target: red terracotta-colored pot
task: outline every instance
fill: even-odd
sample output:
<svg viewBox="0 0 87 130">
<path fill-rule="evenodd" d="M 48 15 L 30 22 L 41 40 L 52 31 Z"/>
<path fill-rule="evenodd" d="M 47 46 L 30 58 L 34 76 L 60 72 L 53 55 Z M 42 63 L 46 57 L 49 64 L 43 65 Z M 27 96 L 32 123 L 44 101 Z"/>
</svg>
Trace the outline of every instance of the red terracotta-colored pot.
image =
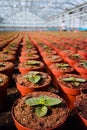
<svg viewBox="0 0 87 130">
<path fill-rule="evenodd" d="M 60 64 L 65 62 L 61 62 L 59 63 L 54 63 L 49 66 L 48 66 L 53 74 L 55 77 L 56 75 L 56 79 L 57 78 L 62 75 L 66 73 L 70 73 L 74 71 L 74 69 L 70 66 L 69 66 L 65 69 L 62 68 L 57 66 L 57 64 Z"/>
<path fill-rule="evenodd" d="M 44 95 L 56 98 L 60 99 L 64 102 L 62 103 L 66 105 L 63 105 L 64 109 L 63 116 L 62 113 L 61 113 L 60 117 L 61 119 L 61 114 L 63 119 L 62 118 L 62 122 L 59 122 L 58 125 L 54 125 L 52 122 L 53 127 L 49 128 L 45 128 L 45 130 L 52 130 L 57 129 L 58 130 L 62 130 L 64 124 L 67 119 L 69 111 L 66 103 L 64 100 L 65 99 L 63 99 L 59 96 L 55 94 L 48 92 L 34 92 L 25 96 L 23 96 L 16 100 L 13 105 L 11 110 L 11 114 L 15 125 L 18 130 L 37 130 L 37 124 L 35 128 L 36 129 L 29 128 L 29 126 L 27 127 L 19 122 L 16 118 L 17 116 L 15 112 L 15 108 L 17 104 L 18 106 L 18 101 L 21 100 L 23 100 L 21 104 L 20 102 L 20 105 L 23 104 L 24 100 L 25 97 L 25 99 L 29 97 L 33 97 L 33 94 L 35 98 L 35 95 L 39 95 L 37 97 L 40 95 Z M 41 121 L 44 117 L 40 117 L 42 118 L 38 117 L 37 115 L 37 119 L 40 118 Z M 60 108 L 59 106 L 59 112 L 61 108 L 62 110 L 62 104 Z M 46 124 L 47 124 L 47 120 L 46 122 L 43 123 Z M 42 130 L 40 129 L 42 128 L 38 129 L 38 130 Z M 49 116 L 51 116 L 50 114 Z M 36 122 L 35 123 L 36 125 Z"/>
<path fill-rule="evenodd" d="M 86 69 L 83 65 L 82 66 L 80 62 L 79 62 L 75 64 L 74 67 L 79 74 L 86 79 L 87 79 L 87 67 Z"/>
<path fill-rule="evenodd" d="M 81 62 L 79 62 L 75 64 L 74 67 L 75 68 L 77 72 L 82 73 L 86 73 L 87 75 L 87 68 L 85 68 L 79 63 Z"/>
<path fill-rule="evenodd" d="M 74 64 L 80 61 L 79 57 L 77 60 L 69 58 L 69 56 L 66 56 L 65 59 L 67 61 L 70 66 L 74 68 Z"/>
<path fill-rule="evenodd" d="M 36 71 L 34 70 L 39 71 L 43 71 L 45 67 L 43 62 L 36 60 L 38 61 L 34 60 L 28 60 L 27 62 L 22 62 L 18 64 L 18 68 L 20 73 L 24 74 L 29 72 L 30 71 Z M 28 64 L 29 61 L 32 62 L 36 62 L 36 64 Z M 38 65 L 38 63 L 39 63 L 39 64 Z"/>
<path fill-rule="evenodd" d="M 78 87 L 73 88 L 70 82 L 66 82 L 62 80 L 63 78 L 70 77 L 83 78 L 79 75 L 71 74 L 68 74 L 61 76 L 58 78 L 57 79 L 58 84 L 60 87 L 61 92 L 62 91 L 64 95 L 63 96 L 64 98 L 67 102 L 70 109 L 72 109 L 74 106 L 74 101 L 76 97 L 76 96 L 80 94 L 82 89 L 83 89 L 83 90 L 87 88 L 83 87 L 85 88 L 76 88 Z"/>
<path fill-rule="evenodd" d="M 83 78 L 87 79 L 87 73 L 80 73 L 80 74 Z"/>
<path fill-rule="evenodd" d="M 80 54 L 83 58 L 83 59 L 87 60 L 87 50 L 78 50 L 78 54 Z"/>
<path fill-rule="evenodd" d="M 64 61 L 63 60 L 60 56 L 56 55 L 51 55 L 53 56 L 48 55 L 50 56 L 43 57 L 43 59 L 46 65 L 49 66 L 53 63 L 56 63 Z"/>
<path fill-rule="evenodd" d="M 65 62 L 66 60 L 66 56 L 69 56 L 67 55 L 71 53 L 71 54 L 73 53 L 69 50 L 61 50 L 60 49 L 59 54 L 64 60 Z"/>
<path fill-rule="evenodd" d="M 24 77 L 25 75 L 31 73 L 31 70 L 29 73 L 23 74 L 19 74 L 16 78 L 16 84 L 17 88 L 21 94 L 23 96 L 29 93 L 36 91 L 47 91 L 51 83 L 51 79 L 50 75 L 46 74 L 48 73 L 43 72 L 39 71 L 41 72 L 38 71 L 38 73 L 42 75 L 41 81 L 39 82 L 43 82 L 41 84 L 37 83 L 36 84 L 31 82 L 26 78 L 26 80 Z"/>
<path fill-rule="evenodd" d="M 23 56 L 20 56 L 19 59 L 20 62 L 25 62 L 29 60 L 39 60 L 40 56 L 36 54 L 32 54 L 32 56 L 25 56 L 27 57 Z"/>
<path fill-rule="evenodd" d="M 11 77 L 13 73 L 14 69 L 14 64 L 11 62 L 6 62 L 8 61 L 4 62 L 1 62 L 0 65 L 0 73 L 6 74 L 8 77 Z"/>
</svg>

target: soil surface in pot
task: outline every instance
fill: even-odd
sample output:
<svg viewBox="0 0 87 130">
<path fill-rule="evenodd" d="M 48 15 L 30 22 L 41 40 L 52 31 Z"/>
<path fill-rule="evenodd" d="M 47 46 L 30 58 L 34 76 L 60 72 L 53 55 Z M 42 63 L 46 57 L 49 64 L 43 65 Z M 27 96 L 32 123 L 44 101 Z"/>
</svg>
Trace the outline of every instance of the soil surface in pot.
<svg viewBox="0 0 87 130">
<path fill-rule="evenodd" d="M 32 88 L 37 88 L 45 86 L 50 84 L 51 82 L 51 77 L 47 74 L 43 72 L 39 72 L 37 73 L 41 75 L 41 79 L 38 83 L 34 83 L 30 82 L 28 78 L 24 77 L 29 73 L 26 74 L 19 74 L 16 79 L 17 83 L 23 86 L 29 87 Z M 33 71 L 28 72 L 30 73 L 31 72 Z"/>
<path fill-rule="evenodd" d="M 67 81 L 63 81 L 64 78 L 75 77 L 76 78 L 80 78 L 85 79 L 79 75 L 71 74 L 67 74 L 65 75 L 64 75 L 58 78 L 58 82 L 59 82 L 64 86 L 68 87 L 69 88 L 79 89 L 84 90 L 85 89 L 86 91 L 87 87 L 87 79 L 85 82 L 81 82 L 77 85 L 76 86 L 74 82 Z"/>
<path fill-rule="evenodd" d="M 61 63 L 54 63 L 49 67 L 52 69 L 56 69 L 56 71 L 58 71 L 66 73 L 74 72 L 74 69 L 70 66 L 68 65 L 70 64 L 59 62 Z M 63 66 L 64 63 L 66 66 Z"/>
<path fill-rule="evenodd" d="M 40 61 L 33 60 L 29 60 L 26 62 L 19 63 L 18 67 L 21 68 L 29 68 L 31 70 L 37 70 L 41 68 L 44 68 L 44 63 Z M 32 63 L 31 64 L 31 62 L 32 62 Z M 33 62 L 34 62 L 34 63 L 33 64 Z"/>
</svg>

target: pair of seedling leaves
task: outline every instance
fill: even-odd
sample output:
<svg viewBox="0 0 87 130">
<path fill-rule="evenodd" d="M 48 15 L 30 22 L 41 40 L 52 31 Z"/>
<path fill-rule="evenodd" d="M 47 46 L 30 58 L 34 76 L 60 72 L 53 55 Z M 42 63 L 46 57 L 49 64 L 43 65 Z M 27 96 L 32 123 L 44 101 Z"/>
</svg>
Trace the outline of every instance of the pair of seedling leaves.
<svg viewBox="0 0 87 130">
<path fill-rule="evenodd" d="M 30 71 L 29 74 L 23 76 L 26 78 L 31 82 L 34 83 L 39 83 L 39 82 L 42 78 L 41 74 L 39 72 L 35 71 Z"/>
<path fill-rule="evenodd" d="M 16 44 L 14 43 L 12 43 L 8 46 L 12 47 L 16 47 Z"/>
<path fill-rule="evenodd" d="M 40 117 L 46 116 L 47 113 L 50 108 L 50 107 L 61 104 L 62 102 L 62 100 L 58 98 L 50 97 L 45 95 L 41 95 L 43 96 L 28 98 L 30 99 L 25 100 L 25 103 L 30 106 L 35 108 L 35 114 Z"/>
<path fill-rule="evenodd" d="M 57 63 L 56 65 L 58 68 L 65 69 L 71 66 L 68 65 L 70 64 L 64 63 Z"/>
<path fill-rule="evenodd" d="M 79 59 L 80 57 L 80 55 L 78 54 L 73 54 L 69 56 L 70 58 L 75 59 Z"/>
<path fill-rule="evenodd" d="M 66 77 L 68 78 L 62 78 L 62 80 L 66 82 L 70 82 L 77 87 L 81 84 L 79 83 L 83 83 L 87 81 L 86 80 L 82 78 L 70 77 Z"/>
<path fill-rule="evenodd" d="M 58 68 L 65 69 L 68 67 L 70 67 L 69 64 L 65 63 L 57 63 L 56 65 Z M 83 60 L 79 63 L 85 68 L 87 68 L 87 61 Z"/>
<path fill-rule="evenodd" d="M 40 65 L 40 62 L 38 61 L 29 60 L 29 62 L 28 60 L 26 64 L 29 65 Z"/>
<path fill-rule="evenodd" d="M 31 49 L 33 47 L 29 40 L 26 41 L 27 45 L 27 49 Z"/>
</svg>

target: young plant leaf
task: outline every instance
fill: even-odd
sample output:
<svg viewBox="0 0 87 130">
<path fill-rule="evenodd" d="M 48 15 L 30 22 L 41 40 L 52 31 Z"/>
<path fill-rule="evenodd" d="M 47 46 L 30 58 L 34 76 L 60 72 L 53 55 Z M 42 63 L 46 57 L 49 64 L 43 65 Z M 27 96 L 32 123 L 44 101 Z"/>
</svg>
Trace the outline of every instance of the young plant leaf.
<svg viewBox="0 0 87 130">
<path fill-rule="evenodd" d="M 65 78 L 61 79 L 64 81 L 71 82 L 86 82 L 86 80 L 82 78 L 68 77 L 70 78 Z"/>
<path fill-rule="evenodd" d="M 30 71 L 29 74 L 23 76 L 26 78 L 28 78 L 29 81 L 33 83 L 38 83 L 41 79 L 42 78 L 40 74 L 38 73 L 40 72 L 34 71 Z"/>
<path fill-rule="evenodd" d="M 32 61 L 31 60 L 27 61 L 27 64 L 30 65 L 39 65 L 41 63 L 38 61 Z"/>
<path fill-rule="evenodd" d="M 60 104 L 62 101 L 60 99 L 46 96 L 39 96 L 41 97 L 31 98 L 30 98 L 25 101 L 28 105 L 33 106 L 39 105 L 52 106 Z"/>
<path fill-rule="evenodd" d="M 69 67 L 69 64 L 57 63 L 57 66 L 60 68 L 65 68 Z"/>
<path fill-rule="evenodd" d="M 25 101 L 26 104 L 30 106 L 32 106 L 41 105 L 40 98 L 38 97 L 34 97 L 36 98 L 30 98 L 26 100 Z"/>
<path fill-rule="evenodd" d="M 48 97 L 50 98 L 45 99 L 45 104 L 43 105 L 48 106 L 52 106 L 57 105 L 63 102 L 59 99 L 57 98 L 52 98 Z"/>
<path fill-rule="evenodd" d="M 25 101 L 26 104 L 30 106 L 34 106 L 33 107 L 35 106 L 35 113 L 40 117 L 45 116 L 46 115 L 48 110 L 48 106 L 52 106 L 60 104 L 60 103 L 63 101 L 57 98 L 50 97 L 46 96 L 40 96 L 38 97 L 34 97 L 33 99 L 33 97 L 26 100 Z"/>
<path fill-rule="evenodd" d="M 40 81 L 41 77 L 41 75 L 34 75 L 36 76 L 32 75 L 29 77 L 29 81 L 33 83 L 38 83 Z"/>
<path fill-rule="evenodd" d="M 70 77 L 66 78 L 62 78 L 62 80 L 67 82 L 71 82 L 75 81 L 75 78 L 73 77 Z"/>
<path fill-rule="evenodd" d="M 45 106 L 38 106 L 35 108 L 35 112 L 37 116 L 42 117 L 46 115 L 48 110 L 49 109 Z"/>
<path fill-rule="evenodd" d="M 0 79 L 0 83 L 4 82 L 3 81 L 1 77 Z"/>
<path fill-rule="evenodd" d="M 75 81 L 80 82 L 86 82 L 86 80 L 81 78 L 75 78 Z"/>
</svg>

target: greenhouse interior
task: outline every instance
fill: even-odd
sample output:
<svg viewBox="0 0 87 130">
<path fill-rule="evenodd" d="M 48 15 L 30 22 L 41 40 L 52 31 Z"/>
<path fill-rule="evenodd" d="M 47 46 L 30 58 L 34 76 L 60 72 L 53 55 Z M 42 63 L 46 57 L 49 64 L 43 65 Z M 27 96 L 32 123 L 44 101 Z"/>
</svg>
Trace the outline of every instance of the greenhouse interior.
<svg viewBox="0 0 87 130">
<path fill-rule="evenodd" d="M 87 0 L 23 0 L 0 0 L 0 130 L 77 130 L 87 130 Z"/>
</svg>

